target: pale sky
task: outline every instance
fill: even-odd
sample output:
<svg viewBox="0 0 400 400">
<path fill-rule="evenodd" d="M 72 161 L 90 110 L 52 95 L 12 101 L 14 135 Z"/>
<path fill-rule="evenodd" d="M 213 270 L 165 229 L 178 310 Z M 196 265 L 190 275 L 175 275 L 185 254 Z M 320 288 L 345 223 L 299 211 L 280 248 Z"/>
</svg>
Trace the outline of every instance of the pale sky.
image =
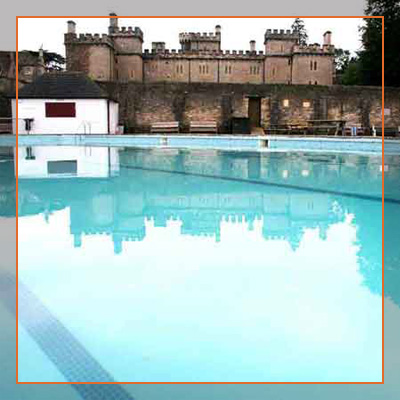
<svg viewBox="0 0 400 400">
<path fill-rule="evenodd" d="M 256 40 L 256 50 L 264 50 L 263 40 L 266 29 L 289 29 L 295 18 L 258 18 L 119 18 L 119 26 L 139 26 L 144 33 L 144 40 L 143 49 L 151 49 L 151 41 L 165 41 L 167 49 L 180 49 L 178 34 L 185 31 L 194 32 L 213 32 L 216 24 L 222 25 L 222 41 L 221 46 L 223 50 L 249 50 L 249 40 Z M 65 55 L 65 51 L 63 43 L 63 36 L 67 29 L 67 20 L 72 19 L 77 23 L 77 33 L 107 33 L 109 18 L 63 18 L 35 18 L 19 19 L 18 36 L 18 50 L 38 50 L 42 44 L 45 50 L 52 51 Z M 309 43 L 322 43 L 323 33 L 328 30 L 332 31 L 332 42 L 335 46 L 355 52 L 361 47 L 358 30 L 364 21 L 360 18 L 304 18 L 309 38 Z"/>
</svg>

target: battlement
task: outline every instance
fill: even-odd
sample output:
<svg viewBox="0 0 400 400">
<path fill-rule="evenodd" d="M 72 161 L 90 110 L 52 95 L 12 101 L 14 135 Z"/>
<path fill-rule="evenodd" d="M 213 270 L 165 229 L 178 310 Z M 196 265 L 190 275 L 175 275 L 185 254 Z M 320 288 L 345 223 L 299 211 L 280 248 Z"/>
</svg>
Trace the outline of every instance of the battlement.
<svg viewBox="0 0 400 400">
<path fill-rule="evenodd" d="M 269 40 L 287 40 L 299 42 L 300 37 L 299 33 L 293 30 L 273 29 L 268 29 L 265 33 L 264 39 L 264 44 Z"/>
<path fill-rule="evenodd" d="M 318 44 L 311 44 L 307 45 L 295 45 L 293 48 L 293 54 L 302 55 L 302 54 L 306 55 L 310 54 L 323 55 L 333 55 L 334 53 L 334 46 L 332 45 L 326 45 L 321 46 Z"/>
<path fill-rule="evenodd" d="M 209 32 L 210 33 L 204 32 L 203 33 L 197 32 L 198 33 L 190 32 L 184 32 L 179 34 L 179 39 L 180 43 L 194 41 L 220 41 L 221 39 L 220 35 L 219 33 Z"/>
<path fill-rule="evenodd" d="M 138 27 L 131 28 L 133 27 L 130 26 L 128 27 L 123 27 L 119 28 L 117 27 L 112 30 L 109 34 L 110 37 L 121 37 L 119 36 L 126 37 L 132 37 L 139 38 L 143 43 L 143 34 L 142 30 Z"/>
<path fill-rule="evenodd" d="M 208 50 L 188 51 L 172 49 L 163 49 L 160 48 L 156 49 L 151 49 L 153 50 L 145 49 L 143 55 L 147 59 L 158 57 L 159 58 L 189 58 L 193 59 L 200 58 L 205 58 L 234 59 L 258 59 L 263 60 L 265 56 L 263 51 L 258 51 L 258 52 L 246 50 Z"/>
<path fill-rule="evenodd" d="M 103 45 L 107 45 L 113 48 L 113 43 L 107 34 L 89 34 L 91 33 L 81 34 L 77 35 L 76 33 L 66 33 L 64 36 L 65 40 L 64 41 L 65 44 L 82 44 Z"/>
</svg>

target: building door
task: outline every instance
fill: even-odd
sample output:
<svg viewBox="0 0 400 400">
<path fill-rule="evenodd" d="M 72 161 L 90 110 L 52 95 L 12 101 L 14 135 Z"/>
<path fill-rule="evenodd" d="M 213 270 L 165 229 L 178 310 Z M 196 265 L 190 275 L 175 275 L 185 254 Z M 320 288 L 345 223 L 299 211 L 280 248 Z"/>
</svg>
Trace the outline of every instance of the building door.
<svg viewBox="0 0 400 400">
<path fill-rule="evenodd" d="M 251 128 L 260 127 L 261 125 L 261 98 L 257 97 L 251 97 L 249 98 L 248 109 L 248 115 L 250 122 L 250 126 Z"/>
</svg>

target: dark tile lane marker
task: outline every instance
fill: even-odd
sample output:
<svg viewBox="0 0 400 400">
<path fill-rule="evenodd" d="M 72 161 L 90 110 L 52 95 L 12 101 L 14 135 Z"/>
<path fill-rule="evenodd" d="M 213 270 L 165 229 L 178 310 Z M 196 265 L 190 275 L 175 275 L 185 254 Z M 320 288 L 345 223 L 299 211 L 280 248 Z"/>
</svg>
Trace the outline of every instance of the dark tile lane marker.
<svg viewBox="0 0 400 400">
<path fill-rule="evenodd" d="M 18 283 L 19 299 L 18 316 L 20 322 L 42 350 L 64 376 L 68 382 L 116 382 L 113 378 L 62 324 L 58 319 L 53 316 L 41 302 L 22 282 Z M 102 384 L 70 384 L 84 400 L 134 400 L 133 396 L 126 391 L 121 385 L 115 384 L 108 385 Z M 0 300 L 12 314 L 16 315 L 16 280 L 13 274 L 1 272 L 0 277 Z"/>
</svg>

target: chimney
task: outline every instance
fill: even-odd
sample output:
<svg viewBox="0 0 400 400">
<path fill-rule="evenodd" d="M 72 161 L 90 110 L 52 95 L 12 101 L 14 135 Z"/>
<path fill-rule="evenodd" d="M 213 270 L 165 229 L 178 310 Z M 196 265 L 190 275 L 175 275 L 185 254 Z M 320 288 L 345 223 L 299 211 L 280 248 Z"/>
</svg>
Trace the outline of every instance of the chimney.
<svg viewBox="0 0 400 400">
<path fill-rule="evenodd" d="M 215 27 L 215 31 L 216 35 L 221 35 L 221 27 L 220 25 L 216 25 Z"/>
<path fill-rule="evenodd" d="M 252 52 L 256 52 L 256 42 L 255 40 L 251 40 L 250 43 L 250 51 Z"/>
<path fill-rule="evenodd" d="M 331 40 L 332 32 L 330 31 L 326 31 L 323 36 L 323 44 L 326 45 L 331 45 Z"/>
<path fill-rule="evenodd" d="M 37 73 L 38 76 L 42 75 L 45 73 L 46 69 L 45 64 L 43 47 L 41 46 L 38 53 Z"/>
<path fill-rule="evenodd" d="M 76 32 L 76 23 L 74 21 L 70 20 L 67 23 L 67 33 L 70 34 L 75 34 Z"/>
<path fill-rule="evenodd" d="M 115 13 L 110 13 L 109 16 L 109 33 L 113 33 L 118 31 L 118 21 L 117 14 Z"/>
</svg>

